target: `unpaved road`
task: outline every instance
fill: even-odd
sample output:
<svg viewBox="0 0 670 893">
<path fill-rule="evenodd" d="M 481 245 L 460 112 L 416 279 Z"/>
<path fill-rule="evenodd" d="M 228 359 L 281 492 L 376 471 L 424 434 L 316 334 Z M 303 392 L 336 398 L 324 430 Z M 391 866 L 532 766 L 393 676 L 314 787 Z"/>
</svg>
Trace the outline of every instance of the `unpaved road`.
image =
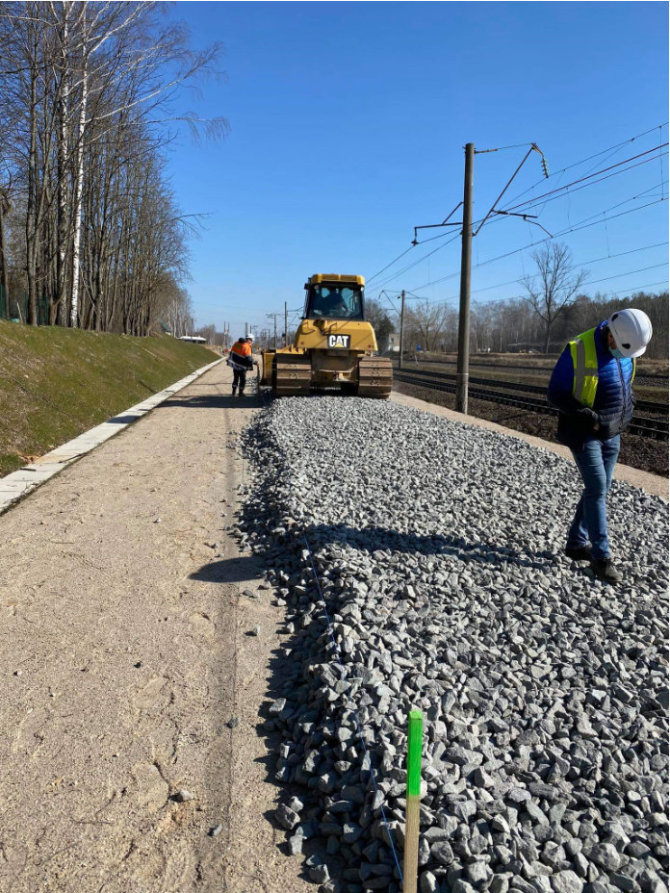
<svg viewBox="0 0 670 893">
<path fill-rule="evenodd" d="M 275 831 L 268 817 L 278 790 L 267 780 L 276 762 L 258 729 L 281 636 L 282 609 L 272 606 L 273 593 L 261 586 L 259 565 L 227 535 L 246 472 L 237 437 L 259 404 L 254 398 L 230 398 L 230 370 L 222 363 L 144 418 L 54 478 L 0 518 L 0 893 L 202 893 L 313 893 L 315 887 L 301 878 L 302 856 L 288 857 L 277 847 L 285 834 Z M 195 798 L 181 803 L 172 798 L 183 788 Z M 242 594 L 245 589 L 258 593 L 257 600 Z"/>
<path fill-rule="evenodd" d="M 79 461 L 0 517 L 0 682 L 0 892 L 5 893 L 171 893 L 214 890 L 229 893 L 305 893 L 315 888 L 299 877 L 303 857 L 288 858 L 277 848 L 284 835 L 275 832 L 266 814 L 274 808 L 277 789 L 265 780 L 274 763 L 257 728 L 283 616 L 267 589 L 256 600 L 241 594 L 261 584 L 256 560 L 242 553 L 223 528 L 231 523 L 245 471 L 237 437 L 259 404 L 254 397 L 230 398 L 230 370 L 222 363 L 134 425 Z M 181 788 L 194 796 L 182 803 L 173 798 Z M 260 635 L 248 635 L 259 624 Z"/>
</svg>

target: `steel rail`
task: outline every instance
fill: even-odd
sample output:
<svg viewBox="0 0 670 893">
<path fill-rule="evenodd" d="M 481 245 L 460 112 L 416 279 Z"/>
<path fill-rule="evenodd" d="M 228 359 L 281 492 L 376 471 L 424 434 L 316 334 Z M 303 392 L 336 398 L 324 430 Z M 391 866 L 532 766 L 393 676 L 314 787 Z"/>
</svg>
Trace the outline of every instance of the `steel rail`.
<svg viewBox="0 0 670 893">
<path fill-rule="evenodd" d="M 506 390 L 518 390 L 526 393 L 546 395 L 547 387 L 527 384 L 520 382 L 513 382 L 501 379 L 494 379 L 474 377 L 470 376 L 469 380 L 470 384 L 489 386 Z M 636 400 L 636 408 L 641 410 L 662 415 L 668 415 L 668 404 L 654 401 Z M 438 380 L 456 381 L 456 375 L 451 373 L 435 372 L 430 372 L 418 369 L 419 370 L 402 370 L 419 377 L 423 375 L 427 380 L 440 379 Z"/>
<path fill-rule="evenodd" d="M 493 363 L 483 360 L 476 360 L 470 359 L 470 366 L 477 366 L 514 372 L 518 370 L 529 370 L 537 372 L 539 374 L 545 372 L 549 373 L 553 367 L 544 367 L 527 364 L 510 365 Z M 667 374 L 655 374 L 651 373 L 647 374 L 638 372 L 636 379 L 638 383 L 642 380 L 645 380 L 667 384 L 669 379 Z M 456 365 L 456 359 L 441 359 L 426 358 L 420 360 L 420 365 Z"/>
<path fill-rule="evenodd" d="M 470 382 L 469 393 L 471 397 L 505 405 L 512 406 L 543 414 L 556 415 L 558 411 L 550 406 L 547 401 L 529 398 L 523 398 L 513 395 L 476 386 L 475 380 L 471 378 Z M 394 381 L 412 384 L 432 390 L 455 393 L 456 389 L 456 383 L 444 379 L 438 380 L 428 375 L 409 371 L 399 372 L 395 370 L 394 375 Z M 643 417 L 634 417 L 628 428 L 631 433 L 660 440 L 668 440 L 668 418 L 662 419 Z"/>
</svg>

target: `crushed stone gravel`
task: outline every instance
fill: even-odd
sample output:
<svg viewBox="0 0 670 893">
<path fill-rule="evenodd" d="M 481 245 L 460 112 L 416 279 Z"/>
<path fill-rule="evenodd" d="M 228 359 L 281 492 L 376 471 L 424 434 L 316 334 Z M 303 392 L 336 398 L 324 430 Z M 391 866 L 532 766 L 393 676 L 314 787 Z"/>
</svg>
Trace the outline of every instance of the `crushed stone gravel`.
<svg viewBox="0 0 670 893">
<path fill-rule="evenodd" d="M 327 890 L 352 893 L 378 889 L 399 893 L 404 825 L 406 728 L 408 710 L 419 707 L 424 715 L 419 889 L 423 891 L 553 893 L 660 893 L 667 890 L 668 679 L 667 674 L 667 504 L 616 480 L 609 496 L 610 542 L 624 581 L 614 588 L 594 579 L 587 566 L 563 557 L 565 535 L 581 489 L 573 464 L 513 438 L 389 403 L 333 397 L 276 400 L 258 415 L 243 440 L 255 470 L 237 526 L 240 543 L 262 556 L 279 603 L 286 602 L 286 637 L 278 665 L 275 699 L 265 714 L 267 732 L 280 732 L 275 775 L 285 792 L 275 818 L 288 831 L 290 852 L 301 852 L 303 839 L 323 838 L 327 857 L 309 856 L 307 874 Z"/>
</svg>

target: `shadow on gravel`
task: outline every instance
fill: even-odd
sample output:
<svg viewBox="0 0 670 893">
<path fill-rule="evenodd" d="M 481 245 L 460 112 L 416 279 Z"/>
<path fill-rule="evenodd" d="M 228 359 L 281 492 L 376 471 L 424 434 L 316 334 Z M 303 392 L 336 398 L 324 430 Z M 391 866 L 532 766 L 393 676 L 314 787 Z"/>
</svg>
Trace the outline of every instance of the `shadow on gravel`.
<svg viewBox="0 0 670 893">
<path fill-rule="evenodd" d="M 189 579 L 207 582 L 226 583 L 248 582 L 255 579 L 263 572 L 263 564 L 257 556 L 242 556 L 211 562 L 203 566 L 196 572 L 189 575 Z"/>
<path fill-rule="evenodd" d="M 431 555 L 451 555 L 465 562 L 475 562 L 497 566 L 503 561 L 533 568 L 549 568 L 558 562 L 558 556 L 549 551 L 536 551 L 497 546 L 482 542 L 471 543 L 460 537 L 405 533 L 377 527 L 358 529 L 342 524 L 313 526 L 304 531 L 311 548 L 332 543 L 346 543 L 357 549 L 371 553 L 384 550 Z"/>
<path fill-rule="evenodd" d="M 301 674 L 302 664 L 293 653 L 293 649 L 298 643 L 298 638 L 293 635 L 284 640 L 283 647 L 274 649 L 269 663 L 267 698 L 259 710 L 260 721 L 256 727 L 257 735 L 266 742 L 267 754 L 255 761 L 266 769 L 266 781 L 276 789 L 277 801 L 285 803 L 297 796 L 305 805 L 301 813 L 300 827 L 288 832 L 288 836 L 302 832 L 304 836 L 301 853 L 303 860 L 300 876 L 314 883 L 315 879 L 310 874 L 309 857 L 316 857 L 317 863 L 327 865 L 331 879 L 341 877 L 346 866 L 339 857 L 328 852 L 325 839 L 318 834 L 318 818 L 323 809 L 316 797 L 301 784 L 287 782 L 283 776 L 285 770 L 278 769 L 280 747 L 287 742 L 282 732 L 278 729 L 270 712 L 270 706 L 276 699 L 289 696 L 293 688 L 302 682 Z M 268 810 L 262 815 L 276 831 L 280 851 L 286 855 L 292 855 L 285 830 L 278 824 L 274 810 Z M 311 716 L 307 713 L 302 716 L 303 721 L 309 721 Z"/>
</svg>

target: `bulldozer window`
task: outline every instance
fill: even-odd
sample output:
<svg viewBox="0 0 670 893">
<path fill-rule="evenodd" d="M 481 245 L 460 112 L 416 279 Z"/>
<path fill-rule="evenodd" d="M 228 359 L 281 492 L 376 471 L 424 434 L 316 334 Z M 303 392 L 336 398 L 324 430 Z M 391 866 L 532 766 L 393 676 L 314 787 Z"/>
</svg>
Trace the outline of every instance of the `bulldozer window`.
<svg viewBox="0 0 670 893">
<path fill-rule="evenodd" d="M 308 296 L 307 316 L 314 318 L 327 317 L 341 319 L 353 319 L 362 320 L 362 297 L 360 288 L 343 285 L 316 285 L 311 287 Z"/>
</svg>

